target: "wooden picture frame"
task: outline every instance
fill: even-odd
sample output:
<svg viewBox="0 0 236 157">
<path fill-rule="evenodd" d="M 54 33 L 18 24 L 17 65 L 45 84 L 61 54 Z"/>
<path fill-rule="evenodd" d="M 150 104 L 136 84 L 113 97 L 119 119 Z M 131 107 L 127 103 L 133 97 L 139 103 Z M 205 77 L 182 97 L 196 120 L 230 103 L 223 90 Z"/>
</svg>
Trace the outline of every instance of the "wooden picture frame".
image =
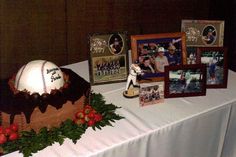
<svg viewBox="0 0 236 157">
<path fill-rule="evenodd" d="M 216 20 L 182 20 L 181 25 L 181 31 L 186 33 L 186 46 L 199 47 L 221 47 L 223 46 L 224 36 L 224 21 Z"/>
<path fill-rule="evenodd" d="M 165 91 L 164 89 L 165 94 L 165 98 L 182 97 L 197 96 L 201 96 L 206 95 L 206 65 L 202 64 L 195 64 L 191 65 L 173 66 L 169 66 L 165 67 Z"/>
<path fill-rule="evenodd" d="M 140 68 L 144 71 L 143 75 L 141 75 L 140 82 L 153 82 L 160 81 L 164 80 L 164 67 L 162 63 L 162 59 L 160 59 L 158 55 L 161 54 L 161 51 L 164 51 L 163 55 L 165 56 L 165 60 L 167 60 L 165 65 L 169 65 L 169 63 L 173 64 L 178 65 L 186 64 L 186 52 L 185 37 L 185 33 L 183 32 L 177 32 L 175 33 L 167 33 L 157 34 L 135 35 L 131 35 L 131 44 L 132 62 L 135 63 L 139 64 Z M 169 56 L 171 51 L 174 52 L 173 56 L 174 56 L 172 60 L 169 61 L 168 54 Z M 161 62 L 161 64 L 158 63 Z"/>
<path fill-rule="evenodd" d="M 228 66 L 227 48 L 221 47 L 202 47 L 197 49 L 197 62 L 199 63 L 206 64 L 207 68 L 206 83 L 206 87 L 209 88 L 227 88 L 228 70 Z"/>
<path fill-rule="evenodd" d="M 113 33 L 98 33 L 90 34 L 89 37 L 89 61 L 90 81 L 91 85 L 95 85 L 108 83 L 112 83 L 117 82 L 126 81 L 128 74 L 128 54 L 127 37 L 127 33 L 125 32 L 115 32 Z"/>
</svg>

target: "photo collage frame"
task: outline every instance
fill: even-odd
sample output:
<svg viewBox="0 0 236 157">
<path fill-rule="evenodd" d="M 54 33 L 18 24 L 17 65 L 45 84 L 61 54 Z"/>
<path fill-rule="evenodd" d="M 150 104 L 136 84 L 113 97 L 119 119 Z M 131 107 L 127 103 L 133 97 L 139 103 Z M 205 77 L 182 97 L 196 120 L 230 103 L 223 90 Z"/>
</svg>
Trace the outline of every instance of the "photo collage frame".
<svg viewBox="0 0 236 157">
<path fill-rule="evenodd" d="M 126 32 L 117 32 L 113 33 L 107 33 L 101 34 L 103 33 L 93 34 L 89 35 L 89 61 L 90 79 L 90 83 L 93 85 L 126 81 L 128 73 L 128 57 L 127 50 L 128 52 L 127 40 L 127 36 Z"/>
</svg>

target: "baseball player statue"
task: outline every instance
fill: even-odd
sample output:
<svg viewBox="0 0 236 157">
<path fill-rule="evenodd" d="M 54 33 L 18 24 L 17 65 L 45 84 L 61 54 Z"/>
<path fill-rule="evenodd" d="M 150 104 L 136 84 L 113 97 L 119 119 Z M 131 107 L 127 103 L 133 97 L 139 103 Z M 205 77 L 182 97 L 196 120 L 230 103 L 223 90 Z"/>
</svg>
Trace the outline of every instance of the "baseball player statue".
<svg viewBox="0 0 236 157">
<path fill-rule="evenodd" d="M 135 64 L 131 64 L 130 69 L 129 75 L 128 76 L 125 90 L 123 94 L 126 97 L 133 97 L 138 96 L 137 89 L 135 92 L 135 87 L 139 89 L 139 85 L 137 81 L 137 76 L 142 74 L 141 67 L 140 69 L 139 65 L 134 63 Z M 130 87 L 132 83 L 133 87 L 131 90 Z M 128 92 L 129 91 L 131 92 Z"/>
</svg>

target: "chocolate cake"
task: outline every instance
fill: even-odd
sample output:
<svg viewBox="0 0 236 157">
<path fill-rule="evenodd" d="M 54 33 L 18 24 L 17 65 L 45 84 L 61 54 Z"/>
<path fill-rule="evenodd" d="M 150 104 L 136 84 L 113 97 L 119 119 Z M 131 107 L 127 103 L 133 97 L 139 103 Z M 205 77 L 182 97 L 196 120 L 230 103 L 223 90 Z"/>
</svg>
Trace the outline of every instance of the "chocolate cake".
<svg viewBox="0 0 236 157">
<path fill-rule="evenodd" d="M 29 90 L 20 90 L 16 89 L 16 76 L 12 77 L 9 79 L 1 80 L 0 89 L 0 101 L 1 125 L 6 127 L 13 123 L 19 124 L 19 130 L 35 130 L 36 132 L 40 130 L 40 128 L 45 127 L 51 128 L 52 127 L 57 127 L 62 122 L 69 118 L 72 119 L 75 113 L 82 109 L 84 104 L 88 99 L 90 92 L 90 84 L 70 69 L 60 68 L 63 74 L 64 83 L 63 86 L 58 89 L 54 89 L 50 90 L 50 93 L 42 92 L 43 93 L 27 91 Z"/>
</svg>

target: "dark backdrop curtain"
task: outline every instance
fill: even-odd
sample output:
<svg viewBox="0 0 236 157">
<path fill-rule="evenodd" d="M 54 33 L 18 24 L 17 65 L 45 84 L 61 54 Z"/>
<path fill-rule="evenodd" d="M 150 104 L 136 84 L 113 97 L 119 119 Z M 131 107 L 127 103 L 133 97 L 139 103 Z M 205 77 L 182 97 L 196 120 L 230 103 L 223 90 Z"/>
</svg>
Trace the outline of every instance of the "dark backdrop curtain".
<svg viewBox="0 0 236 157">
<path fill-rule="evenodd" d="M 235 28 L 236 22 L 235 17 L 236 15 L 233 10 L 235 7 L 235 0 L 231 1 L 200 0 L 95 0 L 91 1 L 85 0 L 53 0 L 41 1 L 19 0 L 0 0 L 0 78 L 4 78 L 8 77 L 23 65 L 31 60 L 38 59 L 46 59 L 55 63 L 60 66 L 86 60 L 88 59 L 88 35 L 91 33 L 101 33 L 119 31 L 127 31 L 129 35 L 136 34 L 161 33 L 168 32 L 176 32 L 180 31 L 181 19 L 209 19 L 226 20 L 225 37 L 225 45 L 229 47 L 230 58 L 229 62 L 231 68 L 235 68 L 236 63 L 231 59 L 236 57 Z"/>
</svg>

